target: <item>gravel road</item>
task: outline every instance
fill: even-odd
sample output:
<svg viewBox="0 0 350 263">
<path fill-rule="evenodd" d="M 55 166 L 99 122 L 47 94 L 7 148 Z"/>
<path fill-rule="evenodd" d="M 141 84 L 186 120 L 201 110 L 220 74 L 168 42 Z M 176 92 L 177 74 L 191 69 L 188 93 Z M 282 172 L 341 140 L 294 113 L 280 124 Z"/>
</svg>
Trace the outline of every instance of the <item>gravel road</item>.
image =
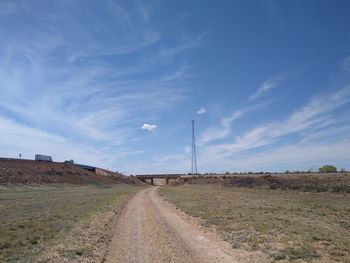
<svg viewBox="0 0 350 263">
<path fill-rule="evenodd" d="M 204 229 L 199 225 L 197 221 L 176 209 L 174 206 L 165 201 L 157 194 L 157 187 L 152 187 L 139 192 L 134 198 L 130 200 L 121 217 L 118 223 L 106 257 L 105 262 L 141 263 L 191 262 L 211 263 L 216 262 L 226 263 L 245 262 L 267 262 L 265 256 L 258 253 L 248 252 L 241 250 L 232 249 L 228 243 L 220 240 L 215 233 Z"/>
</svg>

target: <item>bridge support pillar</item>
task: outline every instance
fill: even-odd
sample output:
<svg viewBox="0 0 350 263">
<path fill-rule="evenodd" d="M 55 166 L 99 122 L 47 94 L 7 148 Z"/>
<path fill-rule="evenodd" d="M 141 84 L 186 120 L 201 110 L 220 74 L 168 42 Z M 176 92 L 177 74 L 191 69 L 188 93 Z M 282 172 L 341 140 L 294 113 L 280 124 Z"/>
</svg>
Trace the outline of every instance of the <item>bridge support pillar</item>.
<svg viewBox="0 0 350 263">
<path fill-rule="evenodd" d="M 151 185 L 154 185 L 153 176 L 151 179 Z"/>
<path fill-rule="evenodd" d="M 166 184 L 170 183 L 169 182 L 169 178 L 167 176 L 166 178 Z"/>
</svg>

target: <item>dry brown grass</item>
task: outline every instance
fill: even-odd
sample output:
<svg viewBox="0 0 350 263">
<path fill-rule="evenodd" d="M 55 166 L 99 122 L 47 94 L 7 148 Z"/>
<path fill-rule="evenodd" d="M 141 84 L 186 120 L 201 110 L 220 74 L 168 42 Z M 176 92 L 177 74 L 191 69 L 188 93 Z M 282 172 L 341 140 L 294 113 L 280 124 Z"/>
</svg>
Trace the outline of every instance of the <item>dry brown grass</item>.
<svg viewBox="0 0 350 263">
<path fill-rule="evenodd" d="M 8 187 L 0 185 L 0 262 L 38 262 L 38 258 L 48 247 L 60 244 L 73 229 L 84 222 L 89 222 L 90 218 L 100 213 L 109 211 L 116 205 L 121 204 L 134 193 L 139 190 L 139 187 L 123 185 L 52 185 L 48 186 L 14 186 Z M 86 243 L 81 247 L 75 247 L 74 253 L 68 249 L 72 246 L 72 239 L 70 243 L 62 243 L 66 249 L 61 251 L 63 257 L 70 253 L 75 254 L 68 256 L 80 258 L 88 256 L 94 252 L 92 249 L 93 244 Z"/>
<path fill-rule="evenodd" d="M 272 189 L 295 190 L 310 192 L 333 192 L 350 193 L 350 173 L 296 173 L 294 174 L 241 174 L 219 175 L 201 175 L 194 177 L 181 178 L 173 183 L 174 185 L 191 184 L 208 184 L 229 187 L 259 187 Z"/>
<path fill-rule="evenodd" d="M 229 241 L 233 247 L 238 247 L 250 250 L 260 250 L 270 255 L 273 260 L 281 262 L 287 262 L 296 260 L 300 262 L 310 261 L 319 262 L 349 262 L 350 252 L 350 194 L 318 193 L 294 191 L 273 190 L 261 188 L 226 188 L 204 185 L 196 186 L 167 186 L 160 189 L 162 195 L 185 212 L 193 216 L 202 218 L 207 226 L 215 226 L 225 240 Z"/>
</svg>

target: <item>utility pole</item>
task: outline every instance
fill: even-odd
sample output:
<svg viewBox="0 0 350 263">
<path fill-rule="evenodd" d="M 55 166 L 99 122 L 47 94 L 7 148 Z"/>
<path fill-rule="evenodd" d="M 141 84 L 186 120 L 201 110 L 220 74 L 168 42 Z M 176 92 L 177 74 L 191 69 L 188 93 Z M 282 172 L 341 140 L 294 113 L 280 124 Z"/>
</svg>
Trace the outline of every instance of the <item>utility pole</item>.
<svg viewBox="0 0 350 263">
<path fill-rule="evenodd" d="M 196 121 L 192 120 L 191 123 L 192 121 L 192 151 L 191 168 L 191 174 L 194 175 L 192 174 L 196 174 L 198 173 L 197 171 L 197 167 L 196 152 L 195 137 L 194 122 Z"/>
</svg>

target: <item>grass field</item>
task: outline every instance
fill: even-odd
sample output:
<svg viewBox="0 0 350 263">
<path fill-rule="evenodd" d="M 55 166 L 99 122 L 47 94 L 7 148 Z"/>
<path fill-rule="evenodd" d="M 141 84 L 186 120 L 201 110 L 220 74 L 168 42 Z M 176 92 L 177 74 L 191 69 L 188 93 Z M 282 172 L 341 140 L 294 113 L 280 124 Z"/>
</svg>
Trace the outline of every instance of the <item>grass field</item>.
<svg viewBox="0 0 350 263">
<path fill-rule="evenodd" d="M 92 185 L 82 185 L 78 186 L 66 185 L 52 185 L 36 187 L 31 186 L 10 187 L 0 186 L 0 262 L 37 262 L 37 257 L 48 247 L 56 244 L 66 236 L 69 232 L 77 223 L 85 220 L 99 212 L 103 212 L 111 209 L 114 205 L 124 201 L 139 189 L 134 186 L 119 185 L 114 186 Z"/>
<path fill-rule="evenodd" d="M 204 219 L 205 226 L 215 226 L 224 239 L 230 242 L 233 247 L 251 250 L 260 250 L 270 255 L 272 260 L 280 262 L 296 261 L 301 262 L 349 262 L 350 254 L 350 194 L 316 193 L 294 191 L 274 190 L 259 188 L 231 188 L 199 185 L 197 186 L 167 186 L 160 188 L 160 192 L 165 198 L 190 215 Z"/>
</svg>

